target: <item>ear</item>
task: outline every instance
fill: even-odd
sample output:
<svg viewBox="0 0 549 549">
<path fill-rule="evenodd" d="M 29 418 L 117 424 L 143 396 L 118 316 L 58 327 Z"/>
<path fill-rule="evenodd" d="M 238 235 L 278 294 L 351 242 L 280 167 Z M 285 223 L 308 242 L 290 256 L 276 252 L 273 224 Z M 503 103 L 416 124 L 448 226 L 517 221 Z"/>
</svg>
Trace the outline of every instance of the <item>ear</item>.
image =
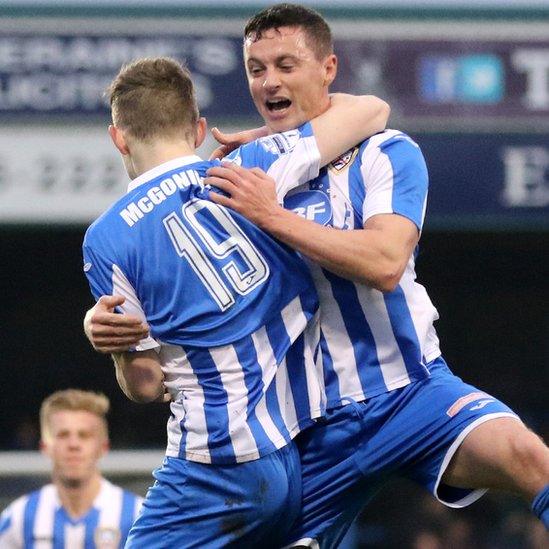
<svg viewBox="0 0 549 549">
<path fill-rule="evenodd" d="M 40 439 L 39 444 L 39 449 L 42 454 L 46 456 L 48 456 L 50 455 L 49 451 L 49 447 L 46 442 L 42 439 Z"/>
<path fill-rule="evenodd" d="M 108 132 L 114 145 L 119 151 L 123 155 L 128 155 L 129 151 L 123 131 L 119 128 L 113 125 L 109 125 Z"/>
<path fill-rule="evenodd" d="M 325 84 L 328 88 L 332 84 L 337 74 L 337 58 L 335 54 L 329 54 L 324 61 L 325 79 Z"/>
<path fill-rule="evenodd" d="M 105 439 L 105 440 L 101 447 L 101 456 L 99 457 L 102 457 L 108 453 L 110 449 L 110 443 L 109 439 Z"/>
<path fill-rule="evenodd" d="M 195 144 L 195 148 L 199 148 L 203 143 L 206 136 L 207 130 L 207 123 L 206 118 L 202 117 L 197 121 L 196 131 Z"/>
</svg>

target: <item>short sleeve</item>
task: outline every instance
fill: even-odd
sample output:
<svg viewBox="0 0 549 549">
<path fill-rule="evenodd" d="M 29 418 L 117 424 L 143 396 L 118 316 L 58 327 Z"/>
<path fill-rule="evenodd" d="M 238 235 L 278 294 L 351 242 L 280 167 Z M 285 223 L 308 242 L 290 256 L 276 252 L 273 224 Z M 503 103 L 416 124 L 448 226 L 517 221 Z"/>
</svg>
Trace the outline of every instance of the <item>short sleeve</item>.
<svg viewBox="0 0 549 549">
<path fill-rule="evenodd" d="M 88 280 L 92 294 L 96 300 L 105 295 L 121 295 L 126 298 L 125 302 L 117 308 L 118 312 L 136 316 L 146 321 L 146 317 L 140 301 L 133 286 L 130 282 L 120 266 L 104 257 L 101 253 L 91 247 L 90 245 L 84 244 L 83 248 L 84 264 L 84 271 Z M 160 347 L 157 341 L 153 338 L 149 336 L 138 343 L 132 350 L 141 351 Z"/>
<path fill-rule="evenodd" d="M 376 214 L 393 213 L 401 215 L 409 219 L 421 230 L 424 219 L 428 188 L 428 174 L 424 158 L 418 145 L 410 138 L 404 134 L 400 133 L 384 141 L 380 142 L 372 138 L 362 153 L 361 164 L 361 175 L 364 182 L 364 202 L 362 206 L 363 222 Z"/>
<path fill-rule="evenodd" d="M 292 189 L 318 176 L 320 167 L 320 153 L 310 123 L 307 123 L 294 130 L 270 135 L 259 139 L 240 147 L 227 156 L 227 160 L 236 162 L 245 168 L 258 167 L 262 169 L 276 181 L 276 186 L 278 201 L 282 203 L 284 196 Z"/>
<path fill-rule="evenodd" d="M 0 515 L 0 546 L 4 549 L 19 549 L 24 545 L 23 532 L 23 515 L 25 504 L 27 500 L 26 496 L 22 496 L 10 504 Z"/>
</svg>

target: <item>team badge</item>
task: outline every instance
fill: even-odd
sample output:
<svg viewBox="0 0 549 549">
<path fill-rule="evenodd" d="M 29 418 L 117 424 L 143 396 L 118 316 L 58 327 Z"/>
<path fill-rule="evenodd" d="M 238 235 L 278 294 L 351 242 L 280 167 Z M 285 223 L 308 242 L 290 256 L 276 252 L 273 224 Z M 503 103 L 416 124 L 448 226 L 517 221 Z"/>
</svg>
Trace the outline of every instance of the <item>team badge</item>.
<svg viewBox="0 0 549 549">
<path fill-rule="evenodd" d="M 94 532 L 94 542 L 97 549 L 114 549 L 118 548 L 121 538 L 121 533 L 119 529 L 111 527 L 97 527 Z"/>
<path fill-rule="evenodd" d="M 356 156 L 358 152 L 358 147 L 349 150 L 333 161 L 329 166 L 330 169 L 338 173 L 342 172 L 345 169 L 350 165 Z"/>
</svg>

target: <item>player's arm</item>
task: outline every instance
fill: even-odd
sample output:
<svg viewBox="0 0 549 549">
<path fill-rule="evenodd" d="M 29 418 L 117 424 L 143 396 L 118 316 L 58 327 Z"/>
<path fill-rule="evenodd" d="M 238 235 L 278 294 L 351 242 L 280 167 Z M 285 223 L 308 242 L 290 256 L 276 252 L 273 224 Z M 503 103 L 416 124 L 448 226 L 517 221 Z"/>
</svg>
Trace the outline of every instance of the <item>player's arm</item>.
<svg viewBox="0 0 549 549">
<path fill-rule="evenodd" d="M 419 235 L 417 228 L 410 220 L 397 214 L 383 214 L 371 217 L 365 224 L 363 229 L 346 231 L 320 225 L 306 220 L 287 210 L 281 208 L 273 215 L 268 217 L 266 223 L 261 226 L 277 238 L 305 255 L 326 269 L 344 278 L 365 284 L 384 292 L 393 291 L 401 278 L 409 259 L 418 241 Z"/>
<path fill-rule="evenodd" d="M 320 155 L 320 166 L 324 166 L 358 143 L 385 129 L 390 113 L 390 107 L 386 102 L 372 95 L 364 96 L 356 96 L 340 93 L 330 94 L 330 107 L 322 114 L 310 121 Z M 267 126 L 229 134 L 221 133 L 216 127 L 211 132 L 220 145 L 212 154 L 210 158 L 222 158 L 240 146 L 267 135 L 268 131 Z"/>
<path fill-rule="evenodd" d="M 398 284 L 419 237 L 418 229 L 414 223 L 405 217 L 395 214 L 374 215 L 366 221 L 363 229 L 345 231 L 321 225 L 303 218 L 285 209 L 278 204 L 274 180 L 259 169 L 248 170 L 234 164 L 226 164 L 221 168 L 216 168 L 216 174 L 223 170 L 223 177 L 212 176 L 205 179 L 207 183 L 219 187 L 231 196 L 214 195 L 211 200 L 236 210 L 276 238 L 305 255 L 326 269 L 342 277 L 362 283 L 383 291 L 392 291 Z"/>
<path fill-rule="evenodd" d="M 283 242 L 307 256 L 324 268 L 342 277 L 362 283 L 385 292 L 393 290 L 400 280 L 419 237 L 427 191 L 427 173 L 423 157 L 417 146 L 404 136 L 362 167 L 365 190 L 365 201 L 361 206 L 365 222 L 363 228 L 355 230 L 341 230 L 321 225 L 301 217 L 279 205 L 276 195 L 274 180 L 259 169 L 248 170 L 233 164 L 228 164 L 208 170 L 210 175 L 205 182 L 223 189 L 228 197 L 218 194 L 211 197 L 215 202 L 234 209 Z M 390 158 L 400 167 L 397 171 L 393 169 Z"/>
<path fill-rule="evenodd" d="M 168 399 L 164 384 L 164 378 L 158 353 L 154 350 L 141 351 L 118 353 L 113 353 L 113 358 L 115 366 L 117 382 L 124 393 L 128 398 L 136 402 L 143 403 L 147 403 L 155 401 L 166 401 Z"/>
<path fill-rule="evenodd" d="M 147 324 L 140 316 L 129 314 L 120 314 L 114 312 L 115 307 L 121 306 L 125 301 L 125 297 L 117 295 L 105 295 L 100 298 L 95 305 L 86 312 L 83 323 L 84 331 L 86 336 L 94 348 L 98 352 L 106 354 L 117 353 L 127 351 L 149 336 L 149 329 Z"/>
<path fill-rule="evenodd" d="M 130 350 L 142 351 L 159 347 L 158 343 L 150 336 L 145 314 L 133 286 L 124 273 L 112 251 L 104 242 L 101 233 L 93 226 L 87 231 L 83 247 L 84 271 L 90 285 L 90 290 L 98 302 L 86 312 L 83 322 L 84 332 L 94 348 L 98 351 L 105 354 L 124 352 Z M 117 282 L 115 291 L 113 283 L 115 269 Z M 118 294 L 112 296 L 113 290 Z"/>
<path fill-rule="evenodd" d="M 313 129 L 318 149 L 320 153 L 320 166 L 326 165 L 358 143 L 385 129 L 390 113 L 390 107 L 386 102 L 372 95 L 364 96 L 355 96 L 347 94 L 337 93 L 330 96 L 331 107 L 322 114 L 311 120 L 311 125 Z"/>
</svg>

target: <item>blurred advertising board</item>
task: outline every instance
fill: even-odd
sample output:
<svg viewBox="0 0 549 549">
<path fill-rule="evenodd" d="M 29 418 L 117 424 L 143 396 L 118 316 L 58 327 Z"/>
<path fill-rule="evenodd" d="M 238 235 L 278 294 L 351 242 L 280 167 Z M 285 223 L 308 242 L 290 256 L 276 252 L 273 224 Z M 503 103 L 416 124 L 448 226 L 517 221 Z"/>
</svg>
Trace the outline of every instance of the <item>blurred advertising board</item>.
<svg viewBox="0 0 549 549">
<path fill-rule="evenodd" d="M 529 230 L 549 230 L 549 133 L 537 135 L 513 134 L 492 135 L 482 134 L 430 134 L 414 133 L 414 137 L 424 152 L 430 172 L 430 191 L 426 228 L 478 229 L 523 228 Z M 85 126 L 37 128 L 8 126 L 0 134 L 0 223 L 89 223 L 125 192 L 127 180 L 121 160 L 111 144 L 105 129 Z M 205 158 L 214 147 L 211 140 L 200 151 Z"/>
<path fill-rule="evenodd" d="M 549 133 L 537 135 L 514 134 L 423 134 L 414 136 L 425 154 L 430 180 L 426 227 L 456 229 L 496 229 L 523 228 L 531 230 L 549 230 Z"/>
<path fill-rule="evenodd" d="M 205 36 L 173 35 L 167 36 L 156 35 L 152 36 L 79 33 L 71 36 L 59 34 L 0 35 L 0 114 L 22 114 L 76 115 L 84 117 L 108 114 L 107 103 L 102 94 L 122 64 L 138 57 L 153 56 L 170 56 L 184 61 L 192 72 L 200 105 L 207 115 L 234 116 L 249 113 L 253 108 L 247 89 L 241 55 L 241 42 L 235 38 L 212 38 Z"/>
<path fill-rule="evenodd" d="M 339 23 L 335 27 L 336 33 L 335 48 L 339 58 L 339 74 L 333 89 L 361 93 L 374 93 L 388 100 L 392 105 L 394 121 L 409 128 L 480 129 L 485 125 L 493 129 L 549 130 L 549 25 L 544 39 L 529 40 L 523 37 L 500 39 L 478 37 L 472 40 L 455 32 L 448 38 L 442 38 L 439 31 L 434 38 L 424 39 L 421 32 L 390 38 L 390 31 L 375 34 L 352 27 L 348 38 L 341 37 L 344 27 Z M 162 32 L 149 28 L 147 33 L 105 31 L 99 32 L 73 28 L 70 33 L 56 32 L 25 33 L 22 27 L 17 34 L 0 27 L 0 116 L 41 115 L 56 117 L 68 115 L 89 118 L 108 115 L 102 94 L 121 64 L 140 56 L 168 55 L 184 61 L 193 73 L 202 114 L 212 117 L 231 119 L 252 117 L 256 113 L 249 97 L 243 67 L 241 39 L 234 24 L 225 32 L 209 33 L 199 25 L 191 32 Z"/>
<path fill-rule="evenodd" d="M 549 39 L 535 44 L 519 41 L 478 41 L 469 43 L 447 40 L 416 41 L 390 40 L 374 43 L 367 41 L 346 40 L 336 43 L 340 61 L 339 87 L 357 92 L 368 90 L 387 99 L 397 114 L 408 121 L 419 120 L 437 120 L 445 124 L 468 125 L 478 128 L 485 120 L 493 126 L 499 124 L 508 127 L 514 122 L 538 128 L 542 121 L 549 130 Z"/>
</svg>

